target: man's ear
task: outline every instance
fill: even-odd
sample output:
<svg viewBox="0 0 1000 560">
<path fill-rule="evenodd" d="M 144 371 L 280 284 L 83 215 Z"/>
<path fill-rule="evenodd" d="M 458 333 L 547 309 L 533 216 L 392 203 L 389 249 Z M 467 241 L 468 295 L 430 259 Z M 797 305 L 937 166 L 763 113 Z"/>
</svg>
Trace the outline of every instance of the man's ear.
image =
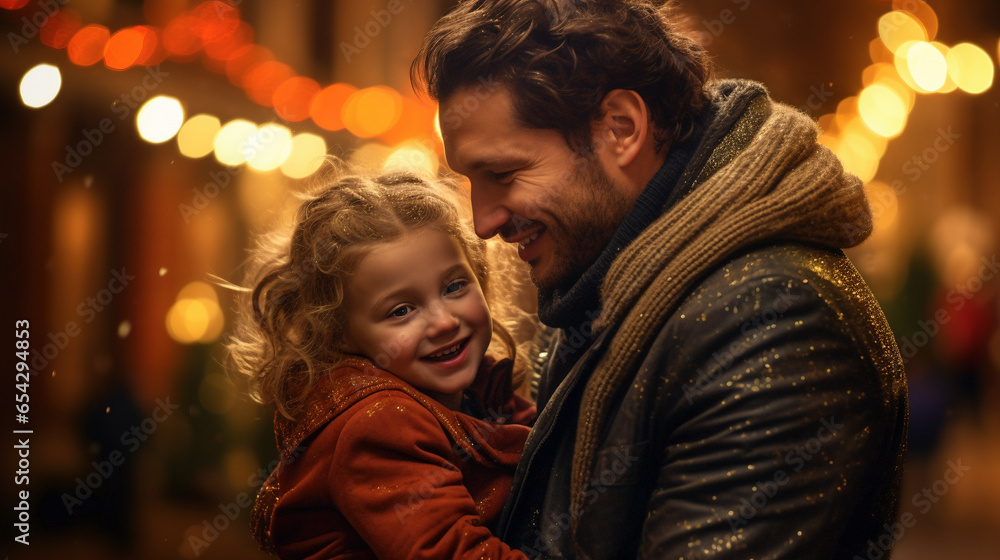
<svg viewBox="0 0 1000 560">
<path fill-rule="evenodd" d="M 633 90 L 616 89 L 607 94 L 601 104 L 601 120 L 597 124 L 599 138 L 610 152 L 605 157 L 614 161 L 622 169 L 632 163 L 644 148 L 648 148 L 647 142 L 651 141 L 649 115 L 647 105 L 639 94 Z"/>
</svg>

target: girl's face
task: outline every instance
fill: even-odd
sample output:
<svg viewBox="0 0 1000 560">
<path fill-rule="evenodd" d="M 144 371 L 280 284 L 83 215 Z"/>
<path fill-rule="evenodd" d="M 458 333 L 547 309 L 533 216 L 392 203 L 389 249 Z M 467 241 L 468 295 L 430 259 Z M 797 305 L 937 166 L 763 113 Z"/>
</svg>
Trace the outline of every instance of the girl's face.
<svg viewBox="0 0 1000 560">
<path fill-rule="evenodd" d="M 446 405 L 456 409 L 461 402 L 461 391 L 473 382 L 492 335 L 491 317 L 482 290 L 460 245 L 452 236 L 432 228 L 424 228 L 404 234 L 396 240 L 376 245 L 362 259 L 346 286 L 347 332 L 344 351 L 367 357 L 383 368 Z"/>
</svg>

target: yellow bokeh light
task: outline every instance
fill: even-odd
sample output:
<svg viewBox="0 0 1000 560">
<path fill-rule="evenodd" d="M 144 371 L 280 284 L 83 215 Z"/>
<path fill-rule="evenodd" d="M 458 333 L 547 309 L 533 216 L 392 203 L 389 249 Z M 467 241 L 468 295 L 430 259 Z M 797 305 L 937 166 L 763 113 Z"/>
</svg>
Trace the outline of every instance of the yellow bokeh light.
<svg viewBox="0 0 1000 560">
<path fill-rule="evenodd" d="M 315 172 L 321 167 L 327 152 L 327 145 L 322 137 L 308 133 L 301 133 L 293 137 L 291 141 L 291 152 L 289 156 L 281 166 L 282 173 L 288 177 L 298 179 L 307 177 Z"/>
<path fill-rule="evenodd" d="M 401 167 L 405 169 L 415 167 L 424 171 L 433 176 L 437 173 L 439 164 L 437 156 L 427 148 L 416 143 L 408 143 L 396 149 L 387 159 L 384 165 L 385 170 L 395 167 Z"/>
<path fill-rule="evenodd" d="M 169 335 L 178 342 L 185 344 L 213 342 L 220 336 L 224 325 L 224 321 L 221 309 L 215 300 L 200 298 L 194 299 L 193 298 L 178 299 L 168 312 L 166 319 L 166 327 Z"/>
<path fill-rule="evenodd" d="M 248 166 L 259 171 L 270 171 L 276 169 L 289 157 L 292 147 L 291 141 L 292 137 L 291 131 L 285 126 L 271 123 L 263 125 L 253 134 L 249 137 L 244 148 Z"/>
<path fill-rule="evenodd" d="M 27 106 L 33 108 L 39 108 L 47 105 L 55 99 L 61 88 L 62 81 L 60 72 L 58 68 L 49 64 L 39 64 L 30 69 L 23 77 L 20 83 L 20 93 L 23 103 Z"/>
<path fill-rule="evenodd" d="M 161 143 L 171 139 L 177 134 L 184 122 L 184 111 L 180 101 L 175 98 L 166 96 L 158 96 L 149 100 L 140 108 L 136 118 L 136 123 L 140 136 L 145 140 L 151 143 Z"/>
<path fill-rule="evenodd" d="M 898 136 L 905 126 L 908 114 L 905 101 L 892 89 L 880 83 L 875 83 L 865 88 L 859 97 L 859 113 L 865 124 L 875 133 L 886 138 Z"/>
<path fill-rule="evenodd" d="M 178 293 L 176 300 L 189 299 L 209 299 L 217 302 L 218 298 L 214 287 L 209 283 L 201 281 L 193 281 L 184 286 Z"/>
<path fill-rule="evenodd" d="M 994 78 L 994 65 L 987 52 L 976 45 L 969 43 L 961 43 L 953 47 L 947 54 L 948 73 L 957 86 L 968 93 L 977 94 L 984 92 L 992 86 Z"/>
<path fill-rule="evenodd" d="M 247 159 L 244 148 L 249 138 L 257 132 L 258 128 L 254 123 L 243 119 L 235 119 L 225 124 L 215 137 L 214 146 L 215 157 L 222 165 L 237 166 L 245 163 Z"/>
<path fill-rule="evenodd" d="M 846 134 L 841 137 L 836 153 L 841 160 L 846 170 L 856 175 L 864 182 L 872 180 L 877 172 L 880 161 L 877 151 L 873 144 L 866 136 L 857 134 Z"/>
<path fill-rule="evenodd" d="M 205 114 L 199 114 L 187 120 L 178 133 L 177 141 L 180 152 L 184 155 L 191 158 L 200 158 L 212 153 L 216 136 L 221 129 L 221 122 L 217 117 Z"/>
<path fill-rule="evenodd" d="M 931 93 L 916 83 L 910 71 L 908 61 L 907 55 L 911 47 L 917 44 L 917 41 L 909 41 L 895 51 L 894 60 L 894 65 L 900 80 L 913 92 L 924 93 Z"/>
<path fill-rule="evenodd" d="M 890 52 L 895 52 L 908 41 L 926 41 L 930 38 L 924 26 L 918 19 L 908 12 L 895 10 L 883 15 L 878 22 L 878 31 L 881 39 Z"/>
<path fill-rule="evenodd" d="M 950 69 L 945 71 L 945 81 L 943 85 L 934 92 L 942 94 L 950 93 L 958 89 L 957 84 L 952 80 Z M 939 42 L 931 42 L 930 44 L 938 50 L 945 59 L 947 68 L 948 62 L 948 58 L 951 48 L 944 44 Z"/>
<path fill-rule="evenodd" d="M 899 208 L 898 200 L 898 196 L 894 190 L 886 183 L 879 181 L 874 181 L 865 185 L 865 189 L 872 212 L 875 232 L 879 232 L 891 229 L 897 220 Z"/>
<path fill-rule="evenodd" d="M 945 85 L 947 77 L 947 63 L 943 54 L 932 44 L 925 42 L 918 42 L 909 47 L 906 53 L 907 66 L 914 81 L 920 88 L 930 92 L 938 91 Z"/>
</svg>

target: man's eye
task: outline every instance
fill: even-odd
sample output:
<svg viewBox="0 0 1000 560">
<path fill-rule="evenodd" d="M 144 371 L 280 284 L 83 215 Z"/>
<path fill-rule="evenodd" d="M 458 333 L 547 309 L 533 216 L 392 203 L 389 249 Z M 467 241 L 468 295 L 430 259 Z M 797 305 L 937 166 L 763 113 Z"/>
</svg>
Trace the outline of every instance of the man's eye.
<svg viewBox="0 0 1000 560">
<path fill-rule="evenodd" d="M 445 290 L 445 294 L 453 294 L 458 292 L 462 290 L 469 283 L 465 280 L 458 280 L 450 283 L 446 286 Z"/>
<path fill-rule="evenodd" d="M 512 169 L 511 171 L 499 172 L 491 172 L 492 178 L 496 181 L 500 183 L 509 183 L 513 178 L 514 172 Z"/>
<path fill-rule="evenodd" d="M 413 309 L 408 305 L 402 305 L 393 309 L 389 314 L 390 317 L 404 317 L 410 313 Z"/>
</svg>

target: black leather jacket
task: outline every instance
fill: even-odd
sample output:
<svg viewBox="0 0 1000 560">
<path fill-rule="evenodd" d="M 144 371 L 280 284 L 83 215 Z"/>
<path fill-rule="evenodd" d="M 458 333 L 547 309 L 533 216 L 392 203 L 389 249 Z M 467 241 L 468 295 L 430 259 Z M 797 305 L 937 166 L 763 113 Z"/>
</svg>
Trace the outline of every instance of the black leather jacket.
<svg viewBox="0 0 1000 560">
<path fill-rule="evenodd" d="M 896 514 L 907 423 L 904 371 L 896 345 L 876 301 L 848 259 L 838 250 L 790 244 L 755 249 L 738 256 L 705 278 L 661 327 L 653 346 L 611 408 L 582 512 L 570 512 L 570 470 L 579 405 L 586 378 L 608 346 L 610 328 L 591 343 L 585 333 L 563 331 L 557 336 L 539 386 L 539 417 L 526 445 L 497 535 L 532 558 L 779 559 L 851 559 L 890 543 Z"/>
</svg>

